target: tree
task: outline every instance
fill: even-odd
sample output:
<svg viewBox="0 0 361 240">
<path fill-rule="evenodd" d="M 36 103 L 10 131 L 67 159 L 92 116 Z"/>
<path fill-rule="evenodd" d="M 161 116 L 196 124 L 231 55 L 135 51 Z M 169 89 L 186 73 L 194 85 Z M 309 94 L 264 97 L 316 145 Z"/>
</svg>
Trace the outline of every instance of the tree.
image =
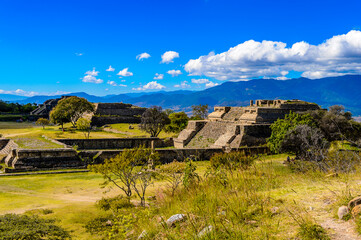
<svg viewBox="0 0 361 240">
<path fill-rule="evenodd" d="M 174 196 L 174 194 L 179 185 L 182 183 L 186 166 L 185 162 L 180 162 L 174 161 L 171 163 L 165 164 L 160 167 L 160 170 L 163 176 L 167 182 L 168 187 L 171 189 L 171 195 Z"/>
<path fill-rule="evenodd" d="M 91 121 L 84 118 L 79 118 L 76 123 L 77 129 L 81 131 L 83 131 L 85 138 L 88 139 L 90 138 L 91 126 Z"/>
<path fill-rule="evenodd" d="M 46 125 L 49 125 L 50 121 L 47 119 L 43 118 L 39 118 L 36 122 L 36 125 L 41 125 L 43 128 L 44 129 Z"/>
<path fill-rule="evenodd" d="M 64 131 L 64 123 L 69 122 L 68 117 L 68 113 L 65 105 L 61 105 L 59 106 L 57 105 L 50 113 L 50 119 L 53 123 L 61 125 L 62 129 L 63 133 Z"/>
<path fill-rule="evenodd" d="M 134 190 L 137 194 L 141 200 L 141 205 L 144 206 L 145 202 L 145 195 L 147 187 L 152 183 L 153 172 L 149 170 L 149 164 L 151 163 L 156 164 L 159 159 L 159 155 L 156 151 L 154 154 L 151 149 L 147 149 L 140 147 L 138 148 L 130 149 L 126 149 L 121 153 L 115 157 L 107 160 L 102 164 L 95 165 L 91 166 L 91 170 L 97 173 L 102 174 L 105 180 L 103 184 L 105 186 L 111 183 L 117 187 L 124 192 L 129 200 L 132 195 L 132 190 Z"/>
<path fill-rule="evenodd" d="M 171 132 L 178 133 L 187 127 L 188 121 L 189 119 L 187 115 L 183 112 L 179 112 L 177 113 L 172 113 L 169 115 L 170 123 L 171 124 L 166 125 L 165 130 L 167 132 Z"/>
<path fill-rule="evenodd" d="M 148 133 L 153 137 L 157 137 L 166 125 L 170 123 L 170 121 L 168 117 L 165 112 L 163 112 L 161 107 L 155 106 L 152 107 L 147 109 L 142 115 L 141 124 L 140 122 L 139 128 L 144 131 Z"/>
<path fill-rule="evenodd" d="M 270 138 L 267 139 L 267 144 L 272 152 L 278 153 L 282 151 L 281 150 L 282 144 L 286 136 L 290 130 L 292 130 L 299 125 L 304 125 L 315 126 L 315 123 L 313 118 L 308 114 L 301 115 L 293 112 L 289 113 L 291 114 L 286 115 L 284 119 L 279 119 L 272 124 L 271 127 L 272 132 Z"/>
<path fill-rule="evenodd" d="M 94 112 L 95 108 L 93 104 L 89 102 L 84 98 L 77 97 L 75 96 L 70 96 L 72 97 L 65 98 L 60 100 L 54 109 L 54 110 L 58 110 L 62 112 L 61 116 L 62 115 L 69 121 L 67 122 L 71 122 L 74 127 L 76 126 L 76 122 L 79 118 L 83 116 L 84 113 L 90 113 Z"/>
<path fill-rule="evenodd" d="M 197 120 L 199 120 L 206 119 L 208 115 L 209 107 L 208 105 L 204 105 L 200 104 L 198 105 L 193 105 L 192 108 L 192 119 Z"/>
</svg>

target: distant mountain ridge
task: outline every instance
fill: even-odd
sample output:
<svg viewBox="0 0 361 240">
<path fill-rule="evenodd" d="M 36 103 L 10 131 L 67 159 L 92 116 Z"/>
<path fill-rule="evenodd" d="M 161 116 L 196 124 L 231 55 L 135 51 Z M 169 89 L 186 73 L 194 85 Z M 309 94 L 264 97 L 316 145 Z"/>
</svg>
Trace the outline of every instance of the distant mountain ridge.
<svg viewBox="0 0 361 240">
<path fill-rule="evenodd" d="M 324 78 L 312 80 L 305 78 L 300 78 L 281 81 L 272 79 L 257 79 L 248 81 L 232 82 L 226 82 L 220 85 L 200 91 L 181 91 L 165 92 L 165 91 L 146 93 L 131 93 L 127 94 L 111 95 L 100 97 L 88 94 L 83 92 L 67 94 L 68 95 L 74 95 L 85 98 L 92 102 L 123 102 L 132 104 L 143 107 L 149 107 L 155 105 L 173 109 L 189 112 L 192 105 L 207 104 L 211 107 L 217 106 L 245 106 L 249 104 L 249 100 L 264 99 L 299 99 L 319 104 L 324 108 L 334 105 L 339 104 L 343 105 L 356 116 L 361 116 L 361 75 L 347 75 L 345 76 Z M 42 103 L 48 99 L 60 97 L 60 96 L 48 96 L 20 97 L 20 99 L 10 101 L 22 103 Z M 4 93 L 0 98 L 5 95 Z"/>
</svg>

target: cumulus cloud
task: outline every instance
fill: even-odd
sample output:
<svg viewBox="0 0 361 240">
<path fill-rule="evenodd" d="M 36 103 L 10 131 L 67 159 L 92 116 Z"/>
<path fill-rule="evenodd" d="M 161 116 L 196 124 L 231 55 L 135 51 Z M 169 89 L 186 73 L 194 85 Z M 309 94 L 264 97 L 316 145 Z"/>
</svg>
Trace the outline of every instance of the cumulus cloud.
<svg viewBox="0 0 361 240">
<path fill-rule="evenodd" d="M 164 78 L 164 74 L 160 74 L 156 73 L 154 78 L 152 79 L 158 80 L 162 80 Z"/>
<path fill-rule="evenodd" d="M 207 88 L 209 88 L 220 85 L 217 83 L 215 83 L 211 81 L 209 81 L 209 82 L 205 84 L 206 89 Z"/>
<path fill-rule="evenodd" d="M 151 55 L 145 52 L 143 53 L 142 53 L 136 56 L 136 60 L 137 59 L 140 61 L 144 59 L 150 58 L 151 56 Z"/>
<path fill-rule="evenodd" d="M 96 71 L 94 67 L 92 71 L 88 71 L 84 74 L 94 76 L 98 76 L 99 72 L 100 71 Z"/>
<path fill-rule="evenodd" d="M 137 88 L 133 88 L 132 90 L 136 90 L 140 91 L 145 90 L 160 90 L 166 88 L 166 87 L 158 83 L 156 82 L 158 81 L 152 81 L 143 86 Z"/>
<path fill-rule="evenodd" d="M 169 70 L 167 73 L 171 75 L 173 77 L 177 76 L 182 74 L 183 73 L 179 70 Z"/>
<path fill-rule="evenodd" d="M 109 72 L 114 72 L 116 70 L 110 66 L 112 65 L 110 65 L 108 69 L 105 70 Z"/>
<path fill-rule="evenodd" d="M 127 85 L 122 84 L 118 84 L 114 81 L 109 81 L 111 80 L 107 81 L 107 85 L 108 84 L 112 86 L 118 86 L 123 87 L 127 87 Z"/>
<path fill-rule="evenodd" d="M 161 57 L 162 59 L 161 63 L 168 63 L 166 64 L 173 62 L 174 57 L 175 58 L 179 58 L 179 53 L 174 51 L 169 51 L 165 52 Z"/>
<path fill-rule="evenodd" d="M 94 83 L 98 84 L 103 83 L 103 80 L 101 79 L 97 79 L 95 76 L 91 75 L 87 75 L 83 77 L 82 80 L 84 82 L 90 83 Z"/>
<path fill-rule="evenodd" d="M 128 68 L 124 68 L 123 70 L 119 71 L 119 73 L 117 75 L 125 77 L 132 76 L 133 76 L 133 73 L 128 71 Z"/>
<path fill-rule="evenodd" d="M 361 74 L 361 31 L 353 30 L 345 34 L 335 36 L 318 45 L 312 45 L 303 41 L 295 43 L 291 47 L 287 47 L 286 43 L 281 42 L 267 41 L 258 42 L 253 40 L 247 41 L 229 49 L 228 51 L 217 54 L 213 52 L 195 59 L 190 60 L 185 66 L 185 70 L 191 75 L 203 75 L 220 80 L 245 80 L 258 77 L 286 79 L 285 73 L 291 71 L 303 72 L 301 76 L 314 79 L 317 78 L 342 75 L 347 74 Z"/>
<path fill-rule="evenodd" d="M 175 88 L 190 88 L 191 87 L 188 83 L 187 85 L 188 82 L 187 81 L 183 81 L 182 83 L 181 81 L 181 84 L 174 85 Z"/>
<path fill-rule="evenodd" d="M 205 84 L 211 82 L 207 79 L 192 79 L 192 81 L 191 79 L 192 83 L 201 84 Z"/>
</svg>

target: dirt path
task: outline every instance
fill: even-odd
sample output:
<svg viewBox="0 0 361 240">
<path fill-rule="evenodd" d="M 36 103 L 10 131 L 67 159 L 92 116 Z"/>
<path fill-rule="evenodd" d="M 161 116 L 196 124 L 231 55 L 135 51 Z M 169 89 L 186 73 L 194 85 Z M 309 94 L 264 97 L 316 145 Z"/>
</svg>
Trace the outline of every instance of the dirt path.
<svg viewBox="0 0 361 240">
<path fill-rule="evenodd" d="M 329 235 L 332 240 L 361 240 L 361 235 L 358 234 L 356 230 L 356 226 L 353 220 L 346 221 L 340 220 L 334 217 L 335 212 L 334 200 L 334 196 L 328 195 L 327 197 L 323 196 L 324 197 L 316 196 L 308 196 L 308 200 L 304 201 L 305 206 L 309 206 L 308 212 L 316 221 L 319 224 L 327 231 Z"/>
</svg>

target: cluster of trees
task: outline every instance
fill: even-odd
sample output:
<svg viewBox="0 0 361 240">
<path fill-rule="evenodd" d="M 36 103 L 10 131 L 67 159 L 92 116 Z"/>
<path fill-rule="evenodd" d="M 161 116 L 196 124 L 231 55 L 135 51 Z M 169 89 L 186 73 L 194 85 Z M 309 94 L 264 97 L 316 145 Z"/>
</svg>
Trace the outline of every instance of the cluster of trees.
<svg viewBox="0 0 361 240">
<path fill-rule="evenodd" d="M 329 160 L 330 147 L 333 142 L 342 141 L 340 142 L 346 141 L 351 144 L 356 146 L 359 143 L 361 135 L 361 124 L 352 120 L 352 116 L 350 112 L 346 112 L 344 107 L 339 105 L 330 107 L 329 111 L 320 110 L 308 112 L 304 114 L 290 113 L 284 119 L 280 119 L 271 125 L 272 133 L 271 137 L 266 141 L 272 152 L 279 153 L 285 152 L 295 154 L 297 159 L 305 160 L 311 162 L 317 163 L 317 166 L 323 170 L 327 170 L 330 166 L 325 162 Z"/>
<path fill-rule="evenodd" d="M 155 106 L 149 108 L 143 113 L 141 122 L 140 129 L 150 134 L 151 137 L 157 137 L 162 130 L 169 132 L 179 133 L 181 131 L 186 128 L 189 120 L 201 120 L 207 118 L 209 108 L 208 105 L 197 105 L 192 107 L 192 113 L 193 113 L 190 119 L 185 112 L 174 112 L 173 110 L 167 109 L 163 111 L 161 107 Z"/>
<path fill-rule="evenodd" d="M 33 103 L 23 104 L 15 103 L 11 103 L 0 100 L 0 112 L 7 113 L 29 113 L 37 108 L 37 104 Z"/>
</svg>

